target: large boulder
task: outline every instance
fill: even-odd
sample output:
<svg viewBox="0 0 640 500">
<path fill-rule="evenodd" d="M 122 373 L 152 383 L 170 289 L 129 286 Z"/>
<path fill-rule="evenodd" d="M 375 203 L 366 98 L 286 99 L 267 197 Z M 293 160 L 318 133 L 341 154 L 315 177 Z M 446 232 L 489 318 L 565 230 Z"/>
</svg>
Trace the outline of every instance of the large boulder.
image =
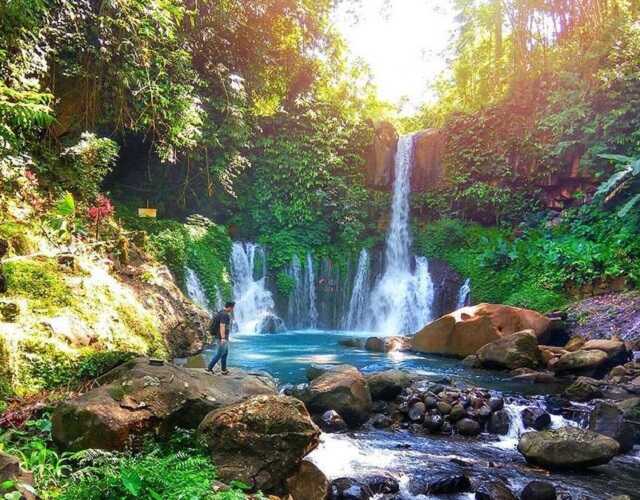
<svg viewBox="0 0 640 500">
<path fill-rule="evenodd" d="M 587 377 L 579 377 L 575 382 L 565 389 L 564 393 L 569 399 L 580 402 L 587 402 L 603 396 L 603 392 L 600 381 Z"/>
<path fill-rule="evenodd" d="M 368 500 L 374 496 L 373 491 L 364 483 L 352 478 L 340 478 L 332 480 L 330 487 L 329 500 Z"/>
<path fill-rule="evenodd" d="M 624 364 L 632 358 L 632 354 L 627 348 L 624 342 L 618 339 L 596 339 L 587 341 L 582 347 L 582 350 L 595 350 L 607 353 L 608 359 L 608 364 L 612 366 Z"/>
<path fill-rule="evenodd" d="M 297 473 L 303 458 L 318 445 L 320 431 L 313 422 L 302 402 L 288 396 L 272 395 L 257 396 L 209 413 L 198 427 L 198 434 L 201 442 L 207 446 L 216 465 L 219 476 L 223 481 L 240 480 L 254 488 L 270 493 L 281 494 L 287 491 L 286 480 Z"/>
<path fill-rule="evenodd" d="M 306 372 L 307 380 L 311 381 L 328 372 L 335 371 L 350 370 L 348 369 L 354 368 L 350 365 L 344 364 L 313 364 L 308 366 Z"/>
<path fill-rule="evenodd" d="M 539 432 L 529 432 L 522 435 L 517 448 L 524 456 L 528 462 L 552 469 L 577 469 L 606 464 L 619 452 L 619 444 L 612 438 L 591 431 L 573 427 L 567 427 L 559 429 Z"/>
<path fill-rule="evenodd" d="M 525 330 L 494 341 L 484 346 L 477 351 L 478 358 L 483 367 L 487 368 L 502 369 L 534 368 L 539 366 L 542 360 L 538 345 L 537 338 L 533 330 Z"/>
<path fill-rule="evenodd" d="M 312 414 L 322 414 L 329 410 L 334 410 L 340 414 L 349 426 L 354 427 L 362 424 L 367 420 L 372 408 L 372 400 L 368 385 L 362 373 L 354 367 L 349 367 L 344 369 L 329 371 L 314 379 L 304 390 L 295 393 L 296 397 L 302 399 Z"/>
<path fill-rule="evenodd" d="M 624 410 L 612 403 L 603 401 L 597 403 L 590 415 L 589 424 L 589 429 L 614 439 L 620 444 L 620 453 L 625 453 L 633 449 L 635 442 L 635 430 L 633 425 L 625 420 Z"/>
<path fill-rule="evenodd" d="M 308 460 L 303 460 L 295 475 L 291 477 L 287 480 L 288 491 L 292 500 L 326 500 L 328 495 L 330 485 L 329 481 L 323 472 L 313 463 Z"/>
<path fill-rule="evenodd" d="M 423 192 L 436 187 L 442 180 L 444 176 L 444 164 L 443 160 L 446 137 L 442 130 L 438 129 L 428 129 L 417 133 L 414 137 L 414 164 L 411 175 L 411 188 L 412 192 Z"/>
<path fill-rule="evenodd" d="M 568 373 L 586 375 L 588 376 L 597 373 L 598 369 L 606 363 L 608 359 L 607 353 L 600 350 L 593 349 L 591 350 L 580 350 L 563 354 L 551 368 L 557 373 L 564 374 Z"/>
<path fill-rule="evenodd" d="M 152 364 L 148 358 L 136 358 L 110 371 L 98 380 L 99 386 L 79 397 L 62 403 L 56 408 L 52 416 L 54 440 L 64 448 L 75 450 L 94 448 L 114 450 L 124 449 L 136 436 L 150 432 L 168 432 L 176 426 L 184 428 L 195 428 L 210 411 L 232 404 L 254 395 L 276 393 L 276 382 L 268 375 L 254 374 L 233 370 L 229 376 L 212 376 L 204 371 L 179 368 L 171 364 Z"/>
<path fill-rule="evenodd" d="M 33 484 L 33 474 L 22 469 L 18 458 L 12 455 L 0 451 L 0 493 L 4 494 L 3 498 L 13 498 L 12 494 L 18 493 L 18 498 L 28 500 L 36 500 L 37 496 Z"/>
<path fill-rule="evenodd" d="M 366 376 L 366 380 L 369 387 L 372 399 L 377 400 L 391 401 L 396 397 L 407 387 L 411 384 L 412 379 L 410 375 L 403 371 L 394 369 L 372 374 Z"/>
<path fill-rule="evenodd" d="M 465 357 L 475 353 L 484 346 L 499 339 L 524 330 L 532 330 L 538 339 L 541 339 L 549 326 L 550 320 L 534 311 L 502 305 L 486 304 L 480 304 L 476 306 L 463 308 L 444 316 L 424 327 L 413 339 L 413 349 L 419 352 L 439 354 L 460 357 Z"/>
<path fill-rule="evenodd" d="M 408 337 L 394 336 L 388 337 L 370 337 L 366 339 L 364 346 L 366 350 L 374 352 L 380 352 L 382 353 L 398 351 L 409 350 L 411 346 L 411 341 Z"/>
</svg>

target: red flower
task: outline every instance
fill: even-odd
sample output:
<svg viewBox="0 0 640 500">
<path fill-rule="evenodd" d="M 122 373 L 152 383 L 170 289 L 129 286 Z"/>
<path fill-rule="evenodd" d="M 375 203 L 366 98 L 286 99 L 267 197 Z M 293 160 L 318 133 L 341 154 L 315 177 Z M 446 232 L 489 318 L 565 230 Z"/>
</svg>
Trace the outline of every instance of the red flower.
<svg viewBox="0 0 640 500">
<path fill-rule="evenodd" d="M 93 222 L 97 224 L 102 220 L 112 215 L 114 211 L 114 208 L 111 202 L 106 196 L 101 195 L 97 198 L 95 206 L 89 207 L 88 212 L 88 216 Z"/>
</svg>

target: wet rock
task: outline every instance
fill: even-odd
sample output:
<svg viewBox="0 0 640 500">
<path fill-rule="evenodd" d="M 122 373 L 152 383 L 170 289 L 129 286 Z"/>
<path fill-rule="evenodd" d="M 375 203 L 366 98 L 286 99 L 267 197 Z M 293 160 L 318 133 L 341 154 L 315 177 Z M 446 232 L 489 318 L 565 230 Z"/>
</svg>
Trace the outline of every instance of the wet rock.
<svg viewBox="0 0 640 500">
<path fill-rule="evenodd" d="M 587 375 L 596 373 L 600 367 L 604 365 L 608 359 L 608 354 L 602 350 L 581 350 L 567 353 L 558 359 L 557 363 L 553 366 L 553 370 L 557 373 L 565 374 L 570 373 Z"/>
<path fill-rule="evenodd" d="M 326 373 L 334 371 L 340 371 L 349 370 L 354 367 L 350 365 L 342 364 L 313 364 L 308 366 L 306 372 L 307 380 L 310 382 Z"/>
<path fill-rule="evenodd" d="M 492 413 L 489 407 L 487 406 L 482 406 L 479 410 L 478 408 L 477 414 L 478 418 L 482 421 L 486 421 L 490 419 Z"/>
<path fill-rule="evenodd" d="M 312 421 L 304 405 L 298 400 L 286 396 L 272 395 L 254 397 L 208 414 L 198 428 L 198 434 L 211 453 L 212 460 L 216 465 L 219 476 L 222 480 L 241 480 L 254 488 L 270 493 L 282 493 L 286 491 L 286 481 L 297 472 L 303 458 L 318 445 L 320 431 Z"/>
<path fill-rule="evenodd" d="M 387 370 L 387 371 L 371 374 L 366 377 L 367 382 L 373 401 L 378 400 L 391 401 L 399 395 L 407 387 L 411 384 L 411 378 L 409 374 L 400 370 Z"/>
<path fill-rule="evenodd" d="M 477 489 L 475 493 L 475 500 L 517 500 L 517 498 L 506 484 L 501 481 L 495 480 L 493 481 L 483 482 Z"/>
<path fill-rule="evenodd" d="M 364 339 L 358 338 L 348 338 L 346 339 L 342 339 L 338 341 L 338 344 L 344 347 L 355 348 L 364 348 Z"/>
<path fill-rule="evenodd" d="M 336 410 L 350 427 L 359 426 L 368 420 L 372 405 L 371 397 L 368 386 L 364 377 L 356 368 L 350 366 L 343 369 L 329 371 L 313 379 L 306 390 L 295 395 L 305 402 L 311 414 L 321 414 L 329 410 Z"/>
<path fill-rule="evenodd" d="M 464 418 L 457 422 L 456 427 L 459 433 L 464 436 L 469 436 L 471 437 L 479 435 L 481 431 L 480 424 L 476 421 L 468 418 Z"/>
<path fill-rule="evenodd" d="M 450 404 L 446 402 L 442 401 L 441 401 L 437 403 L 437 409 L 440 413 L 444 415 L 448 415 L 450 413 L 452 408 Z"/>
<path fill-rule="evenodd" d="M 623 410 L 616 405 L 608 402 L 603 401 L 597 403 L 590 415 L 589 426 L 590 430 L 614 439 L 620 444 L 620 453 L 625 453 L 633 449 L 636 439 L 636 434 L 634 426 L 625 420 L 624 414 Z"/>
<path fill-rule="evenodd" d="M 497 411 L 492 414 L 487 425 L 487 430 L 493 434 L 504 435 L 508 434 L 510 426 L 510 422 L 511 418 L 509 414 L 506 410 L 502 409 Z"/>
<path fill-rule="evenodd" d="M 182 369 L 167 363 L 159 366 L 150 364 L 149 358 L 138 358 L 127 362 L 112 370 L 99 379 L 100 386 L 77 398 L 65 401 L 56 408 L 52 416 L 54 440 L 63 448 L 77 450 L 92 448 L 120 450 L 128 446 L 136 436 L 148 433 L 169 433 L 177 426 L 184 428 L 196 428 L 209 412 L 237 402 L 253 395 L 276 393 L 276 383 L 270 376 L 233 370 L 226 376 L 213 376 L 201 370 Z"/>
<path fill-rule="evenodd" d="M 434 495 L 463 493 L 471 490 L 471 483 L 469 479 L 466 475 L 454 475 L 452 476 L 448 476 L 428 482 L 423 493 Z"/>
<path fill-rule="evenodd" d="M 542 409 L 538 407 L 530 407 L 524 409 L 521 414 L 522 420 L 526 428 L 533 428 L 539 431 L 543 430 L 547 428 L 551 425 L 551 416 L 547 412 Z"/>
<path fill-rule="evenodd" d="M 370 488 L 365 484 L 352 478 L 338 478 L 331 482 L 330 487 L 329 500 L 368 500 L 374 495 Z"/>
<path fill-rule="evenodd" d="M 398 493 L 400 488 L 398 480 L 387 474 L 380 474 L 365 478 L 364 482 L 370 489 L 374 495 L 385 495 Z"/>
<path fill-rule="evenodd" d="M 475 355 L 470 355 L 464 358 L 461 363 L 466 367 L 469 368 L 481 368 L 482 364 L 478 356 L 474 354 Z"/>
<path fill-rule="evenodd" d="M 467 413 L 464 406 L 461 404 L 455 404 L 451 409 L 450 414 L 449 412 L 449 417 L 452 422 L 456 422 L 461 419 L 465 417 Z"/>
<path fill-rule="evenodd" d="M 291 477 L 287 481 L 288 490 L 292 500 L 326 500 L 329 490 L 330 484 L 324 473 L 313 463 L 307 460 L 303 460 L 297 472 Z"/>
<path fill-rule="evenodd" d="M 631 355 L 623 341 L 616 339 L 596 339 L 587 341 L 582 347 L 583 350 L 597 350 L 605 352 L 608 357 L 608 362 L 611 366 L 624 364 L 631 359 Z"/>
<path fill-rule="evenodd" d="M 425 414 L 426 408 L 425 404 L 421 402 L 416 402 L 418 403 L 413 404 L 409 409 L 408 415 L 410 420 L 414 422 L 421 421 Z"/>
<path fill-rule="evenodd" d="M 427 396 L 424 400 L 424 401 L 426 408 L 430 410 L 436 408 L 437 406 L 438 401 L 436 397 L 431 396 Z"/>
<path fill-rule="evenodd" d="M 501 397 L 491 397 L 488 403 L 490 408 L 492 412 L 495 412 L 503 409 L 504 407 L 504 399 Z"/>
<path fill-rule="evenodd" d="M 393 424 L 392 418 L 386 415 L 381 414 L 377 414 L 372 417 L 371 422 L 372 426 L 379 429 L 391 427 Z"/>
<path fill-rule="evenodd" d="M 444 435 L 451 435 L 453 431 L 453 427 L 451 423 L 449 421 L 445 420 L 442 425 L 441 429 L 441 433 Z"/>
<path fill-rule="evenodd" d="M 594 399 L 601 398 L 603 394 L 599 381 L 586 377 L 580 377 L 564 391 L 564 395 L 573 401 L 584 402 L 590 401 Z"/>
<path fill-rule="evenodd" d="M 519 368 L 534 368 L 540 365 L 542 360 L 538 345 L 536 333 L 532 330 L 524 330 L 501 338 L 487 344 L 477 351 L 478 358 L 483 367 L 494 369 L 507 369 L 511 370 Z"/>
<path fill-rule="evenodd" d="M 440 415 L 434 414 L 429 414 L 431 415 L 426 415 L 423 422 L 423 426 L 431 433 L 437 433 L 442 429 L 444 421 Z"/>
<path fill-rule="evenodd" d="M 316 422 L 323 431 L 329 433 L 333 433 L 342 432 L 347 430 L 347 425 L 341 416 L 334 410 L 329 410 L 322 414 L 322 415 Z"/>
<path fill-rule="evenodd" d="M 406 337 L 399 337 L 386 337 L 382 338 L 378 337 L 370 337 L 365 341 L 364 348 L 369 351 L 382 353 L 407 350 L 409 349 L 411 345 L 410 340 Z"/>
<path fill-rule="evenodd" d="M 554 485 L 548 482 L 535 480 L 528 483 L 522 491 L 521 494 L 521 500 L 557 500 L 557 491 Z"/>
<path fill-rule="evenodd" d="M 608 463 L 619 451 L 619 444 L 612 438 L 590 431 L 572 427 L 566 427 L 561 429 L 538 432 L 529 432 L 522 435 L 518 445 L 518 449 L 530 463 L 536 464 L 551 469 L 579 469 Z"/>
<path fill-rule="evenodd" d="M 442 317 L 426 326 L 413 337 L 413 349 L 419 352 L 441 354 L 464 357 L 474 354 L 481 348 L 489 343 L 523 330 L 532 329 L 537 337 L 543 336 L 549 326 L 550 320 L 534 311 L 501 305 L 489 304 L 480 304 L 472 307 L 467 307 Z"/>
</svg>

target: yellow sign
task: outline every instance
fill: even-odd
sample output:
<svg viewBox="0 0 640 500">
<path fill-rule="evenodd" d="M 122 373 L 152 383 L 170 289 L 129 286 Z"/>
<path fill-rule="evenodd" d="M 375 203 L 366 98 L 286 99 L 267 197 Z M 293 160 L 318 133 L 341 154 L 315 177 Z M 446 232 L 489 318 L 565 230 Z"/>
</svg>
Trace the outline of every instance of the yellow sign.
<svg viewBox="0 0 640 500">
<path fill-rule="evenodd" d="M 157 209 L 153 208 L 139 208 L 138 211 L 138 216 L 144 218 L 156 218 L 157 214 Z"/>
</svg>

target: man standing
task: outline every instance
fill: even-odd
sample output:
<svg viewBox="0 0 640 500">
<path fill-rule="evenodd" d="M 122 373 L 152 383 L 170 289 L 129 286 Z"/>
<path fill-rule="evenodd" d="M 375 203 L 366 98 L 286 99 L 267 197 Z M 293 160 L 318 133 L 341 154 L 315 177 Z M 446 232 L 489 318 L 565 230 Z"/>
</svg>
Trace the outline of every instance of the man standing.
<svg viewBox="0 0 640 500">
<path fill-rule="evenodd" d="M 228 341 L 231 330 L 231 316 L 235 306 L 235 302 L 227 302 L 223 310 L 218 312 L 213 319 L 211 327 L 212 336 L 216 338 L 218 344 L 218 348 L 216 353 L 209 364 L 207 371 L 212 372 L 217 362 L 221 360 L 222 374 L 226 376 L 229 372 L 227 371 Z"/>
</svg>

